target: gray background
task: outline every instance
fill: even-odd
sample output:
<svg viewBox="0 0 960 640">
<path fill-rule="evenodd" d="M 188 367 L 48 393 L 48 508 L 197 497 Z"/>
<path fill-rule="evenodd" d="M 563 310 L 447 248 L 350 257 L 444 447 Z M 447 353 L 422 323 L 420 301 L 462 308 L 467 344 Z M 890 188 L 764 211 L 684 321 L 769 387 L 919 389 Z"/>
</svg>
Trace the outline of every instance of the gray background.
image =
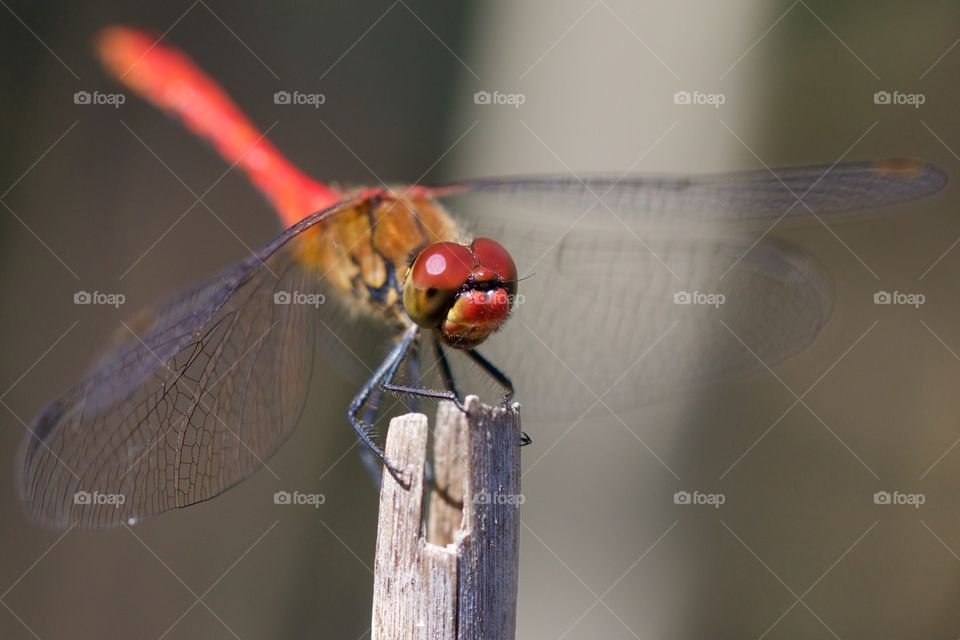
<svg viewBox="0 0 960 640">
<path fill-rule="evenodd" d="M 188 3 L 151 7 L 117 3 L 6 2 L 0 9 L 3 100 L 0 231 L 2 468 L 11 469 L 25 421 L 82 373 L 99 345 L 135 310 L 237 260 L 278 232 L 270 209 L 237 172 L 228 174 L 203 199 L 224 223 L 199 204 L 157 242 L 195 199 L 130 130 L 198 194 L 222 177 L 223 162 L 162 115 L 132 97 L 119 109 L 73 105 L 75 90 L 116 90 L 94 62 L 89 43 L 98 27 L 128 21 L 163 33 L 221 81 L 260 126 L 274 126 L 270 138 L 310 175 L 352 182 L 427 180 L 513 172 L 704 171 L 905 155 L 928 158 L 955 175 L 960 147 L 957 82 L 960 11 L 952 3 L 862 2 L 667 2 L 295 3 Z M 931 202 L 898 208 L 896 216 L 831 225 L 792 226 L 771 232 L 807 248 L 835 277 L 836 314 L 814 346 L 771 372 L 677 396 L 631 417 L 632 433 L 604 414 L 570 426 L 537 427 L 525 464 L 519 636 L 525 638 L 742 637 L 956 637 L 960 632 L 960 512 L 953 497 L 960 483 L 956 383 L 960 375 L 960 305 L 953 285 L 960 261 L 953 186 Z M 0 638 L 365 637 L 368 625 L 377 498 L 354 455 L 342 412 L 357 383 L 347 376 L 317 380 L 303 425 L 263 471 L 217 500 L 125 530 L 60 534 L 31 527 L 15 498 L 11 473 L 1 474 Z M 273 506 L 273 492 L 292 488 L 325 493 L 328 502 L 319 511 Z M 118 311 L 72 305 L 73 291 L 123 291 L 128 303 Z M 274 106 L 271 96 L 281 88 L 325 93 L 323 110 Z M 674 105 L 676 90 L 720 91 L 727 99 L 721 110 Z M 876 290 L 922 292 L 928 301 L 919 309 L 871 304 Z M 474 105 L 475 90 L 523 93 L 521 109 Z M 721 509 L 673 504 L 676 490 L 723 493 Z M 921 109 L 873 104 L 877 90 L 924 94 Z M 923 494 L 921 508 L 873 504 L 873 494 L 881 490 Z"/>
</svg>

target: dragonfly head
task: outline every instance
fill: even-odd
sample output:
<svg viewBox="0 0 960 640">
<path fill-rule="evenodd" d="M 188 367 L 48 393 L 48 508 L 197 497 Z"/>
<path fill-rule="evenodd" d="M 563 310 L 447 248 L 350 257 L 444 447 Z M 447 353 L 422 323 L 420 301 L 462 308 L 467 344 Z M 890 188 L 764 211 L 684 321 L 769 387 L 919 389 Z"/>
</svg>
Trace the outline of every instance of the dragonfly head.
<svg viewBox="0 0 960 640">
<path fill-rule="evenodd" d="M 445 343 L 454 348 L 468 349 L 478 345 L 503 325 L 511 310 L 517 291 L 517 270 L 513 260 L 505 248 L 491 239 L 477 238 L 469 246 L 451 242 L 437 242 L 422 250 L 408 270 L 403 284 L 403 302 L 406 313 L 418 326 L 437 330 Z"/>
</svg>

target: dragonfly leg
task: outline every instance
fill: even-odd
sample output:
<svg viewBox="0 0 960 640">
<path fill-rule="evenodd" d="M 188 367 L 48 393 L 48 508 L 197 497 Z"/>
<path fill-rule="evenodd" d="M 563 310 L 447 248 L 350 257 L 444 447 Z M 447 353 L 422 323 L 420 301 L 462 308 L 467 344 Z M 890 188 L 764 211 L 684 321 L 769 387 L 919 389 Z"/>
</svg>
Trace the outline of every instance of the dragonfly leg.
<svg viewBox="0 0 960 640">
<path fill-rule="evenodd" d="M 420 374 L 420 345 L 419 341 L 415 341 L 408 352 L 407 359 L 407 372 L 409 377 L 413 380 L 419 380 Z M 425 463 L 425 474 L 424 481 L 426 486 L 436 489 L 432 460 L 428 459 Z M 419 411 L 419 400 L 422 396 L 417 393 L 411 393 L 407 395 L 412 396 L 411 411 Z M 445 356 L 441 355 L 441 367 L 445 367 L 444 373 L 445 379 L 449 372 L 449 363 L 445 361 Z M 395 367 L 393 371 L 386 376 L 386 380 L 392 381 L 398 367 Z M 382 391 L 386 389 L 386 385 L 381 384 L 379 390 Z M 435 341 L 436 346 L 440 344 Z M 394 387 L 398 389 L 401 387 Z"/>
<path fill-rule="evenodd" d="M 408 378 L 415 381 L 420 379 L 420 344 L 418 339 L 411 345 L 406 358 L 406 369 Z M 419 412 L 420 408 L 420 397 L 413 395 L 407 405 L 409 410 L 413 412 Z M 392 380 L 394 375 L 391 375 L 385 379 Z M 381 384 L 381 390 L 384 390 Z"/>
<path fill-rule="evenodd" d="M 514 392 L 514 387 L 510 378 L 491 362 L 474 349 L 468 349 L 467 353 L 474 361 L 506 390 L 502 400 L 504 404 L 508 403 L 513 398 Z M 532 438 L 524 432 L 521 432 L 520 445 L 522 447 L 532 444 Z"/>
<path fill-rule="evenodd" d="M 444 399 L 454 401 L 460 409 L 465 409 L 455 382 L 445 351 L 440 343 L 436 341 L 435 346 L 441 371 L 447 390 L 434 390 L 411 386 L 398 385 L 394 383 L 392 376 L 385 376 L 382 386 L 385 390 L 397 393 L 439 399 Z M 503 404 L 513 399 L 514 389 L 512 381 L 498 368 L 473 348 L 465 352 L 490 376 L 506 390 L 502 400 Z"/>
<path fill-rule="evenodd" d="M 369 420 L 371 415 L 375 415 L 375 406 L 370 413 L 363 413 L 363 418 L 359 416 L 370 403 L 370 399 L 375 399 L 379 404 L 379 388 L 385 379 L 391 379 L 395 374 L 397 369 L 416 339 L 418 332 L 418 327 L 414 324 L 406 332 L 350 404 L 348 412 L 348 418 L 358 437 L 365 446 L 390 472 L 400 482 L 401 472 L 385 455 L 382 449 L 372 440 L 372 421 L 367 422 L 364 418 Z"/>
<path fill-rule="evenodd" d="M 395 376 L 400 363 L 398 360 L 386 375 L 382 377 L 380 385 L 383 390 L 400 395 L 441 400 L 448 400 L 455 403 L 461 411 L 465 411 L 465 407 L 455 392 L 450 390 L 434 390 L 416 386 L 406 385 L 400 385 L 395 383 Z M 445 358 L 441 358 L 441 367 L 445 378 L 449 372 L 449 364 L 445 362 Z M 413 352 L 417 354 L 416 347 Z"/>
<path fill-rule="evenodd" d="M 514 393 L 514 387 L 510 378 L 491 362 L 474 349 L 469 349 L 465 352 L 472 359 L 499 384 L 504 388 L 506 392 L 501 400 L 504 404 L 508 403 L 513 397 Z"/>
<path fill-rule="evenodd" d="M 445 351 L 442 344 L 439 339 L 434 338 L 434 345 L 438 362 L 440 366 L 442 376 L 447 389 L 453 393 L 458 398 L 463 398 L 457 388 L 453 374 Z"/>
<path fill-rule="evenodd" d="M 382 466 L 380 461 L 368 446 L 362 446 L 359 451 L 362 462 L 373 482 L 375 486 L 379 487 L 382 480 Z M 378 410 L 383 394 L 382 390 L 379 385 L 375 385 L 363 411 L 362 422 L 370 427 L 375 424 Z"/>
<path fill-rule="evenodd" d="M 440 343 L 436 341 L 437 355 L 441 370 L 447 390 L 437 390 L 405 385 L 399 385 L 394 382 L 395 375 L 403 358 L 402 354 L 397 361 L 392 363 L 389 371 L 381 378 L 380 387 L 385 391 L 405 395 L 452 401 L 462 412 L 467 410 L 459 396 L 449 363 Z M 512 381 L 501 371 L 487 359 L 471 348 L 467 353 L 478 365 L 499 383 L 506 391 L 502 401 L 506 403 L 512 399 L 514 392 Z M 532 439 L 525 433 L 521 433 L 520 446 L 526 446 L 532 443 Z"/>
<path fill-rule="evenodd" d="M 466 407 L 453 391 L 443 390 L 428 389 L 420 387 L 394 384 L 392 377 L 384 380 L 381 384 L 383 390 L 393 393 L 403 395 L 441 400 L 448 400 L 452 402 L 462 411 L 466 411 Z"/>
<path fill-rule="evenodd" d="M 434 344 L 438 361 L 446 390 L 436 390 L 406 385 L 399 385 L 394 382 L 394 375 L 390 374 L 383 376 L 381 386 L 384 390 L 394 393 L 419 397 L 448 400 L 453 402 L 462 410 L 466 410 L 455 381 L 445 350 L 439 340 L 435 339 Z M 515 393 L 512 381 L 498 368 L 473 348 L 465 352 L 489 375 L 507 391 L 502 400 L 503 404 L 509 402 Z M 395 374 L 399 363 L 392 369 Z"/>
</svg>

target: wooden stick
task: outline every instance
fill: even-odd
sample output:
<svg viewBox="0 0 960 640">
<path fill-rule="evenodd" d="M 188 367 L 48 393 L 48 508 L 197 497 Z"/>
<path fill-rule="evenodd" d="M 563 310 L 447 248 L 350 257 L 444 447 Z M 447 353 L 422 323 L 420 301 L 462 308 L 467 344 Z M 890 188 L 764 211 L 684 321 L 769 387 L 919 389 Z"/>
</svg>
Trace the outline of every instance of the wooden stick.
<svg viewBox="0 0 960 640">
<path fill-rule="evenodd" d="M 409 414 L 392 420 L 386 444 L 386 455 L 405 470 L 402 484 L 385 472 L 381 490 L 371 640 L 476 640 L 490 638 L 510 640 L 515 636 L 519 543 L 520 468 L 519 463 L 520 418 L 518 404 L 508 408 L 483 405 L 474 395 L 466 399 L 467 415 L 449 403 L 442 403 L 438 411 L 434 450 L 435 487 L 430 491 L 427 527 L 423 523 L 424 473 L 427 450 L 427 418 L 421 414 Z"/>
<path fill-rule="evenodd" d="M 371 638 L 375 640 L 424 638 L 434 640 L 455 638 L 455 620 L 450 613 L 454 611 L 456 592 L 456 555 L 453 549 L 426 544 L 422 541 L 422 515 L 424 470 L 427 439 L 427 418 L 421 414 L 407 414 L 391 421 L 386 450 L 387 457 L 404 470 L 404 486 L 388 473 L 384 471 L 380 501 L 380 516 L 374 570 L 375 576 Z"/>
</svg>

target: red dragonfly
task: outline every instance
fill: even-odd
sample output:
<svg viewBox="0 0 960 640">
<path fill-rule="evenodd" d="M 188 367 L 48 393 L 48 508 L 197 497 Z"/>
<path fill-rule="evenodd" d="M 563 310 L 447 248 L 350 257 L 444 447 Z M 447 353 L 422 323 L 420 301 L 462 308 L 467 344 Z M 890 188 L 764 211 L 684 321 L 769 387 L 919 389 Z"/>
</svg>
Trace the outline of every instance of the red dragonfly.
<svg viewBox="0 0 960 640">
<path fill-rule="evenodd" d="M 825 221 L 926 196 L 944 187 L 946 176 L 938 168 L 918 160 L 898 159 L 703 176 L 515 177 L 474 180 L 438 186 L 338 189 L 305 176 L 263 137 L 217 84 L 180 52 L 135 29 L 114 26 L 101 33 L 97 49 L 108 70 L 145 99 L 171 113 L 244 172 L 275 207 L 287 230 L 250 258 L 167 303 L 146 311 L 107 349 L 89 375 L 46 407 L 36 418 L 21 453 L 20 492 L 35 520 L 51 526 L 105 526 L 127 523 L 212 498 L 259 469 L 298 424 L 313 372 L 318 331 L 373 320 L 380 329 L 372 340 L 394 339 L 385 358 L 349 405 L 348 419 L 367 448 L 389 466 L 370 433 L 383 392 L 461 401 L 447 351 L 463 353 L 511 396 L 516 375 L 529 419 L 548 415 L 540 403 L 565 411 L 571 422 L 597 404 L 618 412 L 634 409 L 680 383 L 754 370 L 775 363 L 808 345 L 831 315 L 833 287 L 809 254 L 780 242 L 716 233 L 716 229 L 767 229 L 780 219 L 818 216 Z M 426 388 L 418 374 L 421 342 L 431 342 L 440 388 Z M 464 195 L 512 197 L 472 212 Z M 79 500 L 77 495 L 123 495 L 123 501 Z M 475 348 L 496 332 L 489 360 Z M 458 218 L 449 215 L 439 199 L 460 203 Z M 536 270 L 520 295 L 518 282 Z"/>
</svg>

